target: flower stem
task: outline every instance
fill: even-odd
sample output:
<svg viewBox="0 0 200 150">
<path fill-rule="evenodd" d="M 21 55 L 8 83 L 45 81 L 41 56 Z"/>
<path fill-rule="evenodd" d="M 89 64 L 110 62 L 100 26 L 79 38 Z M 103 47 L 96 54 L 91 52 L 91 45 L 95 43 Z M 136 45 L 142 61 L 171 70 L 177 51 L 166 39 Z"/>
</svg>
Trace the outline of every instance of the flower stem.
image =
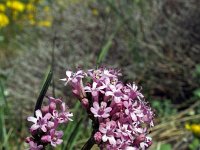
<svg viewBox="0 0 200 150">
<path fill-rule="evenodd" d="M 95 143 L 93 136 L 91 136 L 82 148 L 81 150 L 90 150 L 93 146 Z"/>
</svg>

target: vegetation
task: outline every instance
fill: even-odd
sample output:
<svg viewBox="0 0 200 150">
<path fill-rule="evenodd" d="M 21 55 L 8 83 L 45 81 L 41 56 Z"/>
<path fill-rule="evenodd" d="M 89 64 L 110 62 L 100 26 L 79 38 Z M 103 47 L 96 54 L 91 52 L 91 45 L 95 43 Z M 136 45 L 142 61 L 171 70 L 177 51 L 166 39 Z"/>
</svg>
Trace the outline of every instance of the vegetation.
<svg viewBox="0 0 200 150">
<path fill-rule="evenodd" d="M 65 74 L 64 70 L 80 67 L 84 69 L 93 68 L 97 65 L 105 65 L 122 69 L 124 75 L 121 79 L 126 82 L 134 81 L 143 87 L 144 94 L 146 98 L 155 111 L 155 127 L 152 128 L 150 135 L 153 139 L 153 144 L 150 149 L 162 150 L 183 149 L 197 150 L 200 146 L 200 62 L 200 46 L 199 42 L 200 38 L 200 12 L 199 8 L 200 2 L 197 0 L 153 0 L 149 1 L 141 0 L 83 0 L 27 0 L 2 0 L 0 3 L 0 149 L 26 149 L 25 138 L 28 134 L 28 127 L 30 127 L 26 119 L 33 113 L 35 104 L 45 79 L 45 74 L 50 66 L 52 67 L 53 75 L 51 83 L 46 94 L 63 98 L 66 103 L 71 109 L 74 115 L 73 121 L 66 126 L 60 127 L 65 131 L 63 144 L 57 149 L 80 149 L 86 142 L 90 136 L 92 122 L 88 122 L 87 114 L 71 95 L 68 87 L 64 87 L 60 80 Z M 92 148 L 97 149 L 96 145 Z"/>
</svg>

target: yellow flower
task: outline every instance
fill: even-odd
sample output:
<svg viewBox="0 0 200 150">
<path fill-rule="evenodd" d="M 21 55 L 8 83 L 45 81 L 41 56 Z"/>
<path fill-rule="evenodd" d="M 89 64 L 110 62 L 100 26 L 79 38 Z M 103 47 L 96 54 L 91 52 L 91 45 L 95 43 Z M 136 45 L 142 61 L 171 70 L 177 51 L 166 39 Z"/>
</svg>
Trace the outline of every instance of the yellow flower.
<svg viewBox="0 0 200 150">
<path fill-rule="evenodd" d="M 185 127 L 187 129 L 192 132 L 193 132 L 194 135 L 199 136 L 200 136 L 200 124 L 190 124 L 192 125 L 186 124 Z"/>
<path fill-rule="evenodd" d="M 1 4 L 0 5 L 0 12 L 4 12 L 6 9 L 5 5 Z"/>
<path fill-rule="evenodd" d="M 196 135 L 200 136 L 200 125 L 196 124 L 192 124 L 191 127 L 191 131 Z"/>
<path fill-rule="evenodd" d="M 99 11 L 95 8 L 92 9 L 92 13 L 94 16 L 98 16 L 99 15 Z"/>
<path fill-rule="evenodd" d="M 185 126 L 186 129 L 188 130 L 192 129 L 191 128 L 190 124 L 186 123 Z"/>
<path fill-rule="evenodd" d="M 19 1 L 7 1 L 6 3 L 7 7 L 8 7 L 17 11 L 21 11 L 20 12 L 24 11 L 25 7 L 24 3 L 23 3 Z"/>
<path fill-rule="evenodd" d="M 5 14 L 1 13 L 0 14 L 0 28 L 7 26 L 9 23 L 9 19 L 8 18 Z"/>
<path fill-rule="evenodd" d="M 51 21 L 39 21 L 38 24 L 38 26 L 43 27 L 51 27 L 52 23 Z"/>
</svg>

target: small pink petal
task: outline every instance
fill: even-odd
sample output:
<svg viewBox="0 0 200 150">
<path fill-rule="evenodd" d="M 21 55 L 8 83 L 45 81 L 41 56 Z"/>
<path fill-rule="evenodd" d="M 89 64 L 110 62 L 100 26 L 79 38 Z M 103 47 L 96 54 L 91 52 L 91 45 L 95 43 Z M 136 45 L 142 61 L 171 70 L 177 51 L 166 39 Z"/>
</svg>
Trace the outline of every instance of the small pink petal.
<svg viewBox="0 0 200 150">
<path fill-rule="evenodd" d="M 113 136 L 108 138 L 110 144 L 115 145 L 116 145 L 116 141 L 114 137 Z"/>
<path fill-rule="evenodd" d="M 95 108 L 91 107 L 90 110 L 93 114 L 97 114 L 97 112 Z"/>
<path fill-rule="evenodd" d="M 36 110 L 35 113 L 38 119 L 39 117 L 42 118 L 42 115 L 41 110 Z"/>
<path fill-rule="evenodd" d="M 94 102 L 93 105 L 93 107 L 97 110 L 100 108 L 98 102 Z"/>
<path fill-rule="evenodd" d="M 31 130 L 33 130 L 33 131 L 39 128 L 40 126 L 36 124 L 34 124 L 31 126 Z"/>
<path fill-rule="evenodd" d="M 35 123 L 37 122 L 37 118 L 31 116 L 26 119 L 29 121 Z"/>
</svg>

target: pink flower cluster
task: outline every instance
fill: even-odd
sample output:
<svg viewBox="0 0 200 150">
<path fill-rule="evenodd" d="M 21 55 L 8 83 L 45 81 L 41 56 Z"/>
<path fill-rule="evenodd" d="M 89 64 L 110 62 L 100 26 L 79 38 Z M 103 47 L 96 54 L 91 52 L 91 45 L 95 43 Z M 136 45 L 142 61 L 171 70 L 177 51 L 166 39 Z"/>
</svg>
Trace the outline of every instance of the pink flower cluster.
<svg viewBox="0 0 200 150">
<path fill-rule="evenodd" d="M 153 121 L 154 113 L 145 101 L 143 95 L 135 84 L 125 84 L 120 81 L 118 77 L 122 75 L 120 72 L 114 69 L 100 68 L 96 70 L 89 70 L 86 72 L 80 70 L 74 73 L 70 71 L 66 71 L 66 78 L 62 79 L 65 83 L 70 85 L 74 94 L 80 101 L 87 111 L 89 116 L 92 120 L 94 125 L 93 127 L 94 132 L 93 137 L 95 141 L 102 149 L 137 150 L 141 149 L 144 150 L 148 148 L 152 143 L 151 138 L 147 136 L 149 128 L 153 126 Z M 84 84 L 83 79 L 91 82 Z"/>
<path fill-rule="evenodd" d="M 62 143 L 62 139 L 63 133 L 62 131 L 58 131 L 56 130 L 60 123 L 61 124 L 69 122 L 67 121 L 72 121 L 71 116 L 72 118 L 73 114 L 69 112 L 64 102 L 63 103 L 61 99 L 56 99 L 52 97 L 48 97 L 49 102 L 47 106 L 43 106 L 41 110 L 39 110 L 39 109 L 35 111 L 35 117 L 31 116 L 26 119 L 34 124 L 30 127 L 30 132 L 32 136 L 26 138 L 26 142 L 29 144 L 30 150 L 41 150 L 45 149 L 45 146 L 49 144 L 54 147 Z M 57 108 L 57 107 L 60 107 L 59 112 Z"/>
</svg>

